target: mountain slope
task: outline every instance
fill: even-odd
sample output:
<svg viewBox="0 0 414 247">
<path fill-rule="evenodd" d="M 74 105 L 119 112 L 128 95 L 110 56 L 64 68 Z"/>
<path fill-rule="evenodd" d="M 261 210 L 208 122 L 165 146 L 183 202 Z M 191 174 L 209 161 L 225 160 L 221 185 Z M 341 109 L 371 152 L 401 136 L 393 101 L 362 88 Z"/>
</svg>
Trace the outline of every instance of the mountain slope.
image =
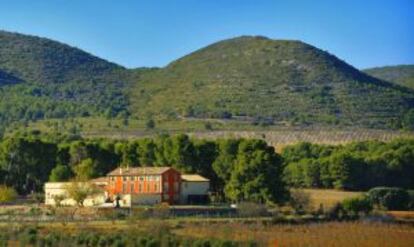
<svg viewBox="0 0 414 247">
<path fill-rule="evenodd" d="M 15 33 L 0 31 L 0 130 L 11 123 L 18 122 L 24 123 L 46 118 L 70 118 L 84 116 L 98 116 L 113 117 L 127 115 L 128 100 L 123 90 L 128 87 L 129 71 L 120 66 L 101 59 L 81 50 L 53 40 Z"/>
<path fill-rule="evenodd" d="M 364 70 L 364 72 L 372 76 L 385 80 L 397 83 L 398 84 L 414 89 L 414 65 L 398 65 L 396 66 L 389 66 L 373 68 Z"/>
<path fill-rule="evenodd" d="M 274 40 L 262 37 L 245 36 L 219 42 L 197 51 L 173 62 L 165 68 L 144 75 L 131 93 L 132 110 L 138 117 L 151 116 L 175 118 L 184 116 L 191 117 L 214 117 L 245 116 L 253 118 L 263 118 L 292 123 L 330 123 L 357 124 L 374 127 L 384 126 L 400 119 L 405 112 L 413 106 L 413 92 L 406 89 L 372 77 L 361 72 L 330 54 L 300 41 Z"/>
<path fill-rule="evenodd" d="M 0 71 L 0 86 L 5 85 L 18 83 L 23 81 L 22 80 L 13 76 L 8 73 L 1 70 Z"/>
<path fill-rule="evenodd" d="M 0 31 L 0 68 L 6 72 L 27 82 L 44 83 L 61 83 L 75 81 L 95 80 L 102 77 L 116 69 L 121 69 L 121 66 L 106 61 L 76 48 L 49 39 L 15 33 Z"/>
</svg>

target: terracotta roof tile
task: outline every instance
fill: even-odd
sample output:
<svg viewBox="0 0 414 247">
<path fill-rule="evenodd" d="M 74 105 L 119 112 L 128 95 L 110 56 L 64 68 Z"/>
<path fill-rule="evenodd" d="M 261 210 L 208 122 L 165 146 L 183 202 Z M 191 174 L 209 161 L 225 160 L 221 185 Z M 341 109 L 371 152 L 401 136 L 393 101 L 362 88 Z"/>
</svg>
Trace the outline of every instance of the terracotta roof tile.
<svg viewBox="0 0 414 247">
<path fill-rule="evenodd" d="M 108 176 L 114 176 L 133 175 L 154 175 L 161 174 L 169 170 L 170 169 L 174 169 L 170 167 L 134 167 L 132 168 L 118 168 L 108 173 Z"/>
</svg>

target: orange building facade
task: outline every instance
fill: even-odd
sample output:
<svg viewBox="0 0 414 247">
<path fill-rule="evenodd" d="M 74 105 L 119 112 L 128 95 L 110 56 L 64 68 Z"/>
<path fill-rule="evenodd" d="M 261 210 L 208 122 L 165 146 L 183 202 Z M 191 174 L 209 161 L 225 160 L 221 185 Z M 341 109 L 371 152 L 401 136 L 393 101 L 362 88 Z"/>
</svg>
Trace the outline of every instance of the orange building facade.
<svg viewBox="0 0 414 247">
<path fill-rule="evenodd" d="M 169 167 L 135 167 L 133 168 L 118 168 L 111 172 L 107 175 L 108 181 L 107 190 L 109 198 L 114 200 L 116 196 L 130 195 L 133 198 L 138 201 L 141 199 L 149 200 L 154 203 L 163 202 L 174 204 L 178 203 L 180 199 L 181 179 L 181 174 L 173 168 Z"/>
</svg>

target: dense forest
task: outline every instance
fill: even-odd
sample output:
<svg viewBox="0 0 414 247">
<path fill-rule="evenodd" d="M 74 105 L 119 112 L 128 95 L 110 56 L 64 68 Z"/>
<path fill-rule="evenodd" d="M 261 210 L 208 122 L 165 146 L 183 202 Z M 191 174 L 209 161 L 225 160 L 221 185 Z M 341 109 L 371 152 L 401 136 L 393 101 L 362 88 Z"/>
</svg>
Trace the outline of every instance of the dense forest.
<svg viewBox="0 0 414 247">
<path fill-rule="evenodd" d="M 366 190 L 373 187 L 380 186 L 400 187 L 410 189 L 414 188 L 414 140 L 396 140 L 388 143 L 374 141 L 360 142 L 337 146 L 318 145 L 307 143 L 303 143 L 291 146 L 285 148 L 282 154 L 286 165 L 285 172 L 285 178 L 288 184 L 295 187 L 322 188 L 333 188 L 351 190 Z"/>
<path fill-rule="evenodd" d="M 39 133 L 27 133 L 4 139 L 0 142 L 0 182 L 13 187 L 22 195 L 43 190 L 43 184 L 47 181 L 67 181 L 75 177 L 85 179 L 100 177 L 119 166 L 129 167 L 140 166 L 163 166 L 170 165 L 184 173 L 199 173 L 211 180 L 211 188 L 219 198 L 234 201 L 246 200 L 264 202 L 280 202 L 287 198 L 287 186 L 319 188 L 335 188 L 349 190 L 365 190 L 377 186 L 392 186 L 414 189 L 414 140 L 397 140 L 387 143 L 374 141 L 356 143 L 340 146 L 326 146 L 303 143 L 286 147 L 280 155 L 262 140 L 252 139 L 220 139 L 215 141 L 196 139 L 192 139 L 185 135 L 170 136 L 166 135 L 136 140 L 84 139 L 77 137 L 50 138 Z"/>
</svg>

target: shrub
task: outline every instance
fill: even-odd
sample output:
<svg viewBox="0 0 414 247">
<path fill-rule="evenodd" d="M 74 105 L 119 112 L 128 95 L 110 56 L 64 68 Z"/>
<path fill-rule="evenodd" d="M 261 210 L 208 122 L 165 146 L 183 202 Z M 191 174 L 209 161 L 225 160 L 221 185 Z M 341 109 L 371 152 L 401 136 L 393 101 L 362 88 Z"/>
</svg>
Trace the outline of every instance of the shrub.
<svg viewBox="0 0 414 247">
<path fill-rule="evenodd" d="M 327 216 L 331 219 L 342 219 L 347 217 L 346 212 L 343 207 L 341 203 L 337 203 L 336 205 L 331 208 L 327 211 Z"/>
<path fill-rule="evenodd" d="M 409 197 L 409 202 L 408 209 L 413 210 L 414 208 L 414 190 L 410 190 L 408 191 Z"/>
<path fill-rule="evenodd" d="M 266 216 L 268 213 L 266 208 L 265 205 L 252 202 L 242 202 L 237 205 L 238 213 L 241 217 L 253 217 Z"/>
<path fill-rule="evenodd" d="M 154 129 L 156 124 L 154 123 L 156 122 L 152 119 L 150 119 L 146 121 L 145 125 L 147 129 Z"/>
<path fill-rule="evenodd" d="M 13 188 L 2 185 L 1 187 L 0 185 L 0 203 L 6 203 L 14 201 L 17 197 L 17 193 Z"/>
<path fill-rule="evenodd" d="M 406 210 L 409 206 L 410 200 L 410 196 L 406 190 L 400 188 L 390 187 L 377 187 L 372 189 L 368 193 L 368 197 L 372 204 L 378 206 L 387 210 Z"/>
<path fill-rule="evenodd" d="M 347 214 L 352 215 L 358 215 L 361 213 L 367 214 L 372 211 L 372 204 L 370 200 L 366 197 L 365 196 L 363 197 L 349 198 L 344 200 L 342 203 L 343 208 L 346 212 Z"/>
<path fill-rule="evenodd" d="M 311 200 L 309 194 L 299 190 L 292 190 L 290 193 L 290 198 L 289 203 L 295 211 L 295 213 L 299 214 L 303 214 L 311 210 Z"/>
</svg>

